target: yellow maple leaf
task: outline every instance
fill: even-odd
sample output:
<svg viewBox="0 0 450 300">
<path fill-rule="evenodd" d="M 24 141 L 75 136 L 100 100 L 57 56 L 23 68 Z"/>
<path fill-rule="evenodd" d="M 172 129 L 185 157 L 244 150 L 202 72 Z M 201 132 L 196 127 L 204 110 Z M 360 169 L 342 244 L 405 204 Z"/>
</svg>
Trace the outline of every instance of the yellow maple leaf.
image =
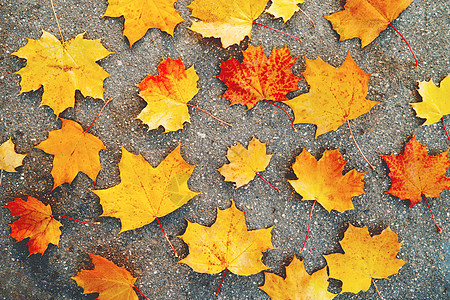
<svg viewBox="0 0 450 300">
<path fill-rule="evenodd" d="M 193 66 L 186 71 L 181 58 L 176 60 L 169 58 L 159 64 L 158 68 L 160 76 L 153 76 L 149 75 L 138 85 L 141 91 L 139 95 L 147 102 L 147 105 L 137 117 L 150 127 L 148 129 L 155 129 L 162 125 L 166 131 L 174 131 L 183 128 L 183 123 L 190 121 L 188 108 L 186 104 L 198 93 L 197 82 L 199 78 L 196 73 Z"/>
<path fill-rule="evenodd" d="M 252 28 L 253 22 L 264 10 L 268 0 L 233 0 L 229 1 L 215 0 L 194 0 L 189 6 L 192 10 L 192 16 L 201 20 L 200 22 L 194 22 L 189 28 L 207 37 L 221 37 L 223 47 L 227 47 L 233 44 L 238 43 L 246 37 L 244 36 L 249 36 Z"/>
<path fill-rule="evenodd" d="M 317 125 L 316 137 L 327 132 L 337 130 L 346 120 L 350 120 L 368 112 L 371 108 L 380 102 L 365 99 L 368 89 L 368 83 L 370 75 L 361 70 L 348 53 L 346 59 L 342 65 L 338 68 L 329 65 L 319 58 L 315 60 L 310 60 L 306 58 L 306 70 L 303 74 L 305 78 L 310 86 L 310 91 L 306 93 L 284 102 L 294 110 L 295 118 L 294 123 L 311 123 Z"/>
<path fill-rule="evenodd" d="M 61 119 L 62 123 L 62 128 L 49 133 L 49 138 L 35 147 L 49 154 L 54 155 L 52 172 L 51 173 L 54 179 L 54 185 L 53 189 L 66 182 L 71 183 L 79 172 L 83 172 L 95 182 L 97 176 L 101 169 L 99 151 L 106 148 L 101 140 L 89 133 L 85 132 L 79 124 L 73 121 L 65 119 Z"/>
<path fill-rule="evenodd" d="M 267 12 L 273 15 L 274 15 L 275 18 L 279 18 L 279 17 L 283 18 L 285 22 L 291 18 L 294 14 L 295 12 L 299 10 L 298 4 L 302 3 L 305 1 L 303 0 L 272 0 L 272 3 Z"/>
<path fill-rule="evenodd" d="M 224 176 L 226 181 L 235 182 L 237 188 L 247 184 L 255 177 L 257 172 L 264 171 L 268 165 L 273 154 L 269 155 L 266 154 L 266 143 L 262 143 L 257 139 L 254 136 L 249 143 L 248 150 L 243 145 L 239 143 L 236 145 L 230 147 L 227 152 L 227 157 L 230 163 L 223 166 L 217 170 Z"/>
<path fill-rule="evenodd" d="M 193 270 L 197 272 L 213 274 L 218 273 L 226 269 L 236 274 L 246 276 L 258 273 L 268 268 L 261 262 L 262 252 L 272 247 L 271 238 L 271 233 L 272 227 L 265 229 L 261 229 L 248 231 L 245 222 L 245 216 L 244 212 L 238 210 L 233 202 L 230 208 L 223 210 L 218 210 L 216 222 L 210 227 L 204 226 L 194 223 L 188 222 L 188 226 L 184 234 L 180 236 L 189 247 L 189 255 L 178 263 L 188 264 Z"/>
<path fill-rule="evenodd" d="M 441 82 L 439 87 L 433 84 L 431 80 L 427 82 L 425 81 L 419 83 L 419 87 L 418 91 L 422 98 L 424 102 L 416 103 L 411 103 L 411 104 L 416 112 L 418 117 L 427 119 L 423 125 L 430 125 L 437 122 L 445 115 L 450 114 L 450 76 L 446 76 Z"/>
<path fill-rule="evenodd" d="M 333 209 L 342 212 L 345 210 L 353 209 L 352 197 L 357 196 L 364 193 L 364 173 L 360 173 L 355 170 L 352 170 L 343 175 L 342 174 L 346 161 L 343 160 L 342 156 L 338 150 L 325 150 L 321 159 L 317 161 L 308 151 L 304 150 L 301 154 L 297 156 L 293 168 L 294 172 L 298 179 L 289 181 L 294 188 L 303 198 L 302 200 L 316 200 L 329 212 Z"/>
<path fill-rule="evenodd" d="M 44 86 L 44 92 L 42 96 L 42 104 L 50 106 L 56 115 L 69 107 L 73 107 L 75 98 L 75 90 L 80 90 L 84 96 L 89 96 L 103 99 L 103 81 L 110 75 L 95 62 L 113 53 L 108 51 L 101 45 L 100 40 L 87 40 L 83 38 L 83 34 L 78 35 L 72 40 L 62 43 L 53 35 L 44 30 L 41 38 L 37 40 L 28 39 L 28 44 L 11 54 L 27 60 L 27 65 L 16 73 L 21 76 L 21 92 L 27 92 L 39 89 L 42 86 Z"/>
<path fill-rule="evenodd" d="M 94 270 L 82 270 L 75 276 L 70 278 L 76 281 L 79 286 L 84 290 L 83 294 L 94 293 L 99 293 L 98 300 L 109 300 L 113 299 L 122 300 L 137 300 L 139 299 L 133 289 L 135 283 L 137 279 L 132 276 L 124 267 L 118 267 L 112 262 L 101 256 L 88 253 L 94 266 Z"/>
<path fill-rule="evenodd" d="M 0 169 L 9 172 L 16 172 L 15 168 L 16 168 L 21 165 L 23 160 L 26 155 L 18 154 L 16 153 L 14 149 L 14 145 L 11 139 L 11 138 L 8 140 L 0 145 Z M 0 181 L 1 183 L 1 178 Z"/>
<path fill-rule="evenodd" d="M 100 203 L 103 208 L 103 212 L 102 216 L 109 216 L 121 219 L 122 227 L 121 232 L 138 228 L 150 223 L 154 221 L 156 217 L 161 217 L 170 213 L 183 205 L 198 193 L 189 190 L 187 182 L 193 171 L 194 167 L 185 162 L 181 156 L 180 151 L 180 146 L 177 146 L 155 169 L 140 155 L 135 155 L 122 148 L 122 156 L 119 166 L 121 181 L 119 185 L 103 190 L 98 190 L 92 191 L 100 197 Z"/>
<path fill-rule="evenodd" d="M 109 4 L 106 11 L 103 16 L 116 17 L 124 16 L 125 21 L 123 34 L 128 38 L 131 46 L 145 35 L 148 29 L 153 28 L 158 28 L 168 33 L 173 36 L 174 30 L 176 25 L 184 20 L 179 15 L 174 6 L 175 0 L 164 0 L 160 1 L 150 0 L 108 0 Z"/>
<path fill-rule="evenodd" d="M 362 290 L 368 290 L 373 279 L 378 278 L 386 278 L 391 275 L 398 273 L 398 270 L 407 262 L 396 258 L 396 256 L 400 249 L 401 243 L 399 243 L 397 235 L 390 228 L 386 228 L 380 235 L 371 236 L 366 228 L 358 228 L 350 225 L 345 233 L 344 238 L 340 243 L 345 254 L 337 253 L 324 256 L 329 267 L 330 277 L 343 281 L 342 292 L 349 292 L 356 293 Z"/>
<path fill-rule="evenodd" d="M 305 270 L 303 261 L 299 261 L 295 256 L 294 258 L 288 267 L 286 267 L 286 279 L 272 273 L 265 272 L 265 284 L 259 288 L 266 292 L 272 300 L 313 300 L 317 299 L 324 300 L 332 299 L 335 295 L 327 291 L 328 285 L 328 278 L 327 270 L 325 267 L 309 275 Z"/>
<path fill-rule="evenodd" d="M 414 0 L 385 0 L 381 1 L 363 0 L 347 0 L 345 5 L 344 10 L 324 17 L 332 23 L 334 29 L 340 36 L 340 41 L 357 37 L 361 38 L 362 47 L 364 47 L 373 41 L 381 32 L 385 30 L 390 23 L 398 17 L 400 13 L 408 7 Z"/>
</svg>

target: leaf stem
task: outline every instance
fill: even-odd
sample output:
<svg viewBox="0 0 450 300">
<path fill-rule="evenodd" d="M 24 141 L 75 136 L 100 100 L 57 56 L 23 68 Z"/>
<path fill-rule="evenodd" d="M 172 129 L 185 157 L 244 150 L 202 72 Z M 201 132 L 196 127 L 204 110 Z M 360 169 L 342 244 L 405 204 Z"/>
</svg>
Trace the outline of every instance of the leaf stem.
<svg viewBox="0 0 450 300">
<path fill-rule="evenodd" d="M 444 118 L 443 116 L 442 118 L 442 122 L 444 130 L 449 141 L 450 143 L 450 137 L 445 125 Z M 1 179 L 0 182 L 1 184 Z"/>
<path fill-rule="evenodd" d="M 93 125 L 96 121 L 99 116 L 104 109 L 108 103 L 112 101 L 112 98 L 111 98 L 107 101 L 106 101 L 102 108 L 100 110 L 91 124 L 83 133 L 86 133 Z"/>
<path fill-rule="evenodd" d="M 378 289 L 376 284 L 375 283 L 373 278 L 371 277 L 372 282 L 375 288 L 377 293 L 381 300 L 383 300 L 383 298 L 380 293 Z"/>
<path fill-rule="evenodd" d="M 315 27 L 315 25 L 311 17 L 307 14 L 306 15 L 306 11 L 305 13 L 301 8 L 299 8 L 299 12 L 300 10 L 309 20 L 312 24 L 313 27 Z"/>
<path fill-rule="evenodd" d="M 365 156 L 357 143 L 355 138 L 353 134 L 351 129 L 349 120 L 347 119 L 346 121 L 352 138 L 354 142 L 354 143 L 359 151 L 363 158 L 372 169 L 373 170 L 375 170 L 375 167 L 369 162 Z"/>
<path fill-rule="evenodd" d="M 221 281 L 218 288 L 216 292 L 216 296 L 218 296 L 219 292 L 224 281 L 225 276 L 227 272 L 227 268 L 225 268 Z"/>
<path fill-rule="evenodd" d="M 136 289 L 144 298 L 149 300 L 149 298 L 135 285 L 131 286 Z"/>
<path fill-rule="evenodd" d="M 300 253 L 302 253 L 305 247 L 307 240 L 309 236 L 311 222 L 313 210 L 315 205 L 317 201 L 317 199 L 315 199 L 312 206 L 309 217 L 308 227 L 306 235 L 302 248 L 301 247 Z"/>
<path fill-rule="evenodd" d="M 437 224 L 435 220 L 434 216 L 427 200 L 425 195 L 422 192 L 421 196 L 422 198 L 425 202 L 428 207 L 429 210 L 433 221 L 438 230 L 439 233 L 443 232 L 442 231 L 442 230 Z"/>
<path fill-rule="evenodd" d="M 173 245 L 169 239 L 162 226 L 158 217 L 156 215 L 155 217 L 156 219 L 164 236 L 172 249 L 176 258 L 178 258 L 179 257 L 177 252 Z"/>
<path fill-rule="evenodd" d="M 268 184 L 273 188 L 279 192 L 281 192 L 278 188 L 273 185 L 265 179 L 257 172 L 254 173 L 259 176 L 262 180 Z"/>
<path fill-rule="evenodd" d="M 75 219 L 67 216 L 61 215 L 53 215 L 50 217 L 61 217 L 69 219 L 73 221 L 78 222 L 83 224 L 92 225 L 97 225 L 101 223 L 99 222 L 87 222 Z"/>
<path fill-rule="evenodd" d="M 62 33 L 60 25 L 56 14 L 54 5 L 53 0 L 50 0 L 52 8 L 54 15 L 59 31 L 61 37 L 62 43 L 63 44 L 65 43 Z"/>
<path fill-rule="evenodd" d="M 291 117 L 287 112 L 287 111 L 280 106 L 272 102 L 269 102 L 269 101 L 265 99 L 263 100 L 270 104 L 276 107 L 277 107 L 283 111 L 289 118 L 291 122 L 292 130 L 293 128 L 294 132 L 297 132 L 296 128 L 294 126 L 294 121 Z"/>
<path fill-rule="evenodd" d="M 216 117 L 210 113 L 205 110 L 202 109 L 198 107 L 188 103 L 186 105 L 190 106 L 191 107 L 195 108 L 207 114 L 213 118 L 214 119 L 222 123 L 231 127 L 232 127 L 232 124 L 231 124 L 220 119 Z"/>
<path fill-rule="evenodd" d="M 418 61 L 416 56 L 410 45 L 404 37 L 391 23 L 390 21 L 389 24 L 400 36 L 407 45 L 415 60 L 415 66 L 417 69 L 418 65 Z"/>
<path fill-rule="evenodd" d="M 288 36 L 295 39 L 300 42 L 302 42 L 302 40 L 294 36 L 287 33 L 271 27 L 258 23 L 254 21 L 253 20 L 253 24 L 259 25 L 263 27 L 267 28 L 280 33 Z"/>
<path fill-rule="evenodd" d="M 0 187 L 2 183 L 3 172 L 3 169 L 0 169 Z"/>
</svg>

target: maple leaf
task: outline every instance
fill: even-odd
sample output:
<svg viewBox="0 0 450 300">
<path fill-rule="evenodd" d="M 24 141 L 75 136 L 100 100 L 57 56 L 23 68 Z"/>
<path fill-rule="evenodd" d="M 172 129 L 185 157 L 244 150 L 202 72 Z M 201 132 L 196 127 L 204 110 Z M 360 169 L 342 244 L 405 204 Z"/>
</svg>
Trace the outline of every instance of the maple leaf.
<svg viewBox="0 0 450 300">
<path fill-rule="evenodd" d="M 65 119 L 61 119 L 62 125 L 61 129 L 49 132 L 49 138 L 35 147 L 49 154 L 54 155 L 53 166 L 51 173 L 54 179 L 54 184 L 53 189 L 66 182 L 71 183 L 79 172 L 83 172 L 95 182 L 98 174 L 101 169 L 99 155 L 99 151 L 106 148 L 101 140 L 89 133 L 85 132 L 79 124 L 73 121 Z"/>
<path fill-rule="evenodd" d="M 59 228 L 63 225 L 53 218 L 52 211 L 50 205 L 45 205 L 35 198 L 28 196 L 27 202 L 17 197 L 16 199 L 5 206 L 11 211 L 11 216 L 20 216 L 19 220 L 16 221 L 11 224 L 11 232 L 10 236 L 14 238 L 18 242 L 26 238 L 30 237 L 30 238 L 27 244 L 29 249 L 29 255 L 37 253 L 43 254 L 47 248 L 49 243 L 54 244 L 58 246 L 60 238 L 61 232 Z"/>
<path fill-rule="evenodd" d="M 160 76 L 153 76 L 149 75 L 138 85 L 141 91 L 139 95 L 147 102 L 147 106 L 143 110 L 137 117 L 150 127 L 148 129 L 155 129 L 162 125 L 166 131 L 175 131 L 183 128 L 183 123 L 190 121 L 188 109 L 186 104 L 198 93 L 197 82 L 199 78 L 196 73 L 193 66 L 186 70 L 180 57 L 176 60 L 169 58 L 159 64 L 158 68 Z"/>
<path fill-rule="evenodd" d="M 371 43 L 378 35 L 388 27 L 390 23 L 398 17 L 400 13 L 408 7 L 414 0 L 395 0 L 383 1 L 361 0 L 347 0 L 343 11 L 337 12 L 329 16 L 325 16 L 326 19 L 332 23 L 333 28 L 340 36 L 340 41 L 357 37 L 361 38 L 362 47 L 364 47 Z"/>
<path fill-rule="evenodd" d="M 224 48 L 239 42 L 245 38 L 245 36 L 249 36 L 252 28 L 253 22 L 264 10 L 268 0 L 233 0 L 229 1 L 215 0 L 194 0 L 188 7 L 192 9 L 192 16 L 201 20 L 200 22 L 194 22 L 189 28 L 205 36 L 209 36 L 220 37 Z"/>
<path fill-rule="evenodd" d="M 82 270 L 75 276 L 70 278 L 76 281 L 79 286 L 84 290 L 83 294 L 94 293 L 99 293 L 98 300 L 109 300 L 113 299 L 122 300 L 137 300 L 139 299 L 133 289 L 136 279 L 123 267 L 118 267 L 112 262 L 101 256 L 88 253 L 94 266 L 94 270 Z"/>
<path fill-rule="evenodd" d="M 108 0 L 109 4 L 106 11 L 102 17 L 119 17 L 124 16 L 125 20 L 123 35 L 128 38 L 131 46 L 145 35 L 148 29 L 153 28 L 158 28 L 168 33 L 173 36 L 175 27 L 180 22 L 184 21 L 179 15 L 174 6 L 175 0 L 153 1 L 155 0 Z"/>
<path fill-rule="evenodd" d="M 355 170 L 351 170 L 344 175 L 342 175 L 343 170 L 346 163 L 338 150 L 326 150 L 323 154 L 322 158 L 317 161 L 309 152 L 303 150 L 301 154 L 297 156 L 293 168 L 294 172 L 298 179 L 289 181 L 294 188 L 303 198 L 302 200 L 316 200 L 329 212 L 333 209 L 342 212 L 345 210 L 353 209 L 352 197 L 364 193 L 364 173 L 360 173 Z"/>
<path fill-rule="evenodd" d="M 185 233 L 181 237 L 189 247 L 189 255 L 178 263 L 188 264 L 194 271 L 204 273 L 213 274 L 218 273 L 226 269 L 236 274 L 246 276 L 258 273 L 268 268 L 261 262 L 262 252 L 272 247 L 271 238 L 271 232 L 272 228 L 248 231 L 245 222 L 245 216 L 244 212 L 238 210 L 233 201 L 231 207 L 224 210 L 218 210 L 216 222 L 210 227 L 204 226 L 194 223 L 189 222 Z"/>
<path fill-rule="evenodd" d="M 259 287 L 271 297 L 271 299 L 284 300 L 306 300 L 319 299 L 323 300 L 332 299 L 335 295 L 328 292 L 328 277 L 327 270 L 325 267 L 309 275 L 305 270 L 303 261 L 299 261 L 295 256 L 294 258 L 288 267 L 286 267 L 286 279 L 272 273 L 265 272 L 265 282 L 263 286 Z"/>
<path fill-rule="evenodd" d="M 267 12 L 271 14 L 276 18 L 283 18 L 285 22 L 291 18 L 294 14 L 295 12 L 299 10 L 298 4 L 302 3 L 305 1 L 303 0 L 272 0 L 272 3 Z"/>
<path fill-rule="evenodd" d="M 337 130 L 346 120 L 350 120 L 368 112 L 371 108 L 380 102 L 365 99 L 368 89 L 368 83 L 370 75 L 361 70 L 348 53 L 346 59 L 342 65 L 338 68 L 329 65 L 319 58 L 315 60 L 310 60 L 305 57 L 306 65 L 306 70 L 303 75 L 311 87 L 309 92 L 298 96 L 286 102 L 294 111 L 295 117 L 294 123 L 309 123 L 317 125 L 316 137 L 327 132 Z"/>
<path fill-rule="evenodd" d="M 282 101 L 289 100 L 286 96 L 287 93 L 297 89 L 297 84 L 300 78 L 293 75 L 290 69 L 297 59 L 290 56 L 290 52 L 287 47 L 280 49 L 274 49 L 268 58 L 263 51 L 262 46 L 254 47 L 250 45 L 243 53 L 244 58 L 242 64 L 234 58 L 221 62 L 221 72 L 217 77 L 229 87 L 223 96 L 233 104 L 240 104 L 247 105 L 247 109 L 254 107 L 259 101 L 267 99 L 267 100 Z"/>
<path fill-rule="evenodd" d="M 18 154 L 16 153 L 14 149 L 14 145 L 11 139 L 11 138 L 8 140 L 0 145 L 0 169 L 9 172 L 16 172 L 15 168 L 16 168 L 21 165 L 23 160 L 26 155 Z M 1 178 L 0 181 L 1 183 Z"/>
<path fill-rule="evenodd" d="M 267 155 L 266 152 L 266 143 L 261 143 L 257 138 L 253 137 L 249 144 L 247 150 L 243 145 L 239 143 L 236 145 L 229 147 L 226 155 L 230 163 L 223 166 L 217 170 L 225 177 L 225 181 L 236 182 L 236 189 L 247 184 L 256 176 L 257 172 L 264 171 L 268 165 L 273 154 Z"/>
<path fill-rule="evenodd" d="M 362 290 L 369 290 L 373 278 L 386 278 L 391 275 L 398 273 L 398 270 L 407 262 L 396 258 L 396 256 L 400 249 L 401 243 L 399 243 L 397 235 L 388 227 L 379 235 L 371 236 L 366 228 L 358 228 L 350 225 L 345 233 L 344 238 L 340 243 L 345 254 L 337 253 L 325 256 L 329 269 L 330 277 L 343 281 L 342 292 L 349 292 L 356 293 Z"/>
<path fill-rule="evenodd" d="M 428 82 L 423 81 L 419 83 L 419 87 L 418 91 L 422 98 L 424 102 L 416 103 L 411 103 L 411 104 L 416 112 L 418 117 L 427 119 L 423 125 L 430 125 L 437 122 L 445 115 L 450 114 L 450 76 L 446 76 L 441 82 L 439 87 L 433 84 L 431 80 Z"/>
<path fill-rule="evenodd" d="M 101 45 L 100 40 L 87 40 L 83 38 L 83 34 L 78 35 L 72 40 L 62 43 L 53 35 L 44 30 L 41 38 L 37 40 L 28 39 L 28 44 L 11 54 L 27 60 L 27 66 L 17 72 L 21 77 L 21 93 L 36 90 L 44 85 L 44 92 L 42 96 L 42 104 L 50 106 L 57 115 L 65 109 L 74 105 L 75 90 L 80 90 L 84 96 L 89 96 L 103 99 L 103 81 L 110 75 L 97 64 L 95 62 L 113 53 L 108 51 Z"/>
<path fill-rule="evenodd" d="M 390 171 L 389 176 L 392 180 L 391 187 L 387 192 L 402 199 L 410 199 L 411 207 L 421 201 L 422 194 L 428 197 L 439 197 L 439 193 L 450 188 L 450 179 L 445 176 L 446 172 L 450 165 L 448 158 L 448 151 L 436 156 L 429 156 L 426 150 L 426 146 L 422 145 L 413 137 L 405 146 L 404 154 L 400 156 L 392 155 L 383 157 L 387 164 Z M 426 174 L 423 173 L 426 169 Z"/>
<path fill-rule="evenodd" d="M 119 166 L 121 180 L 120 184 L 105 190 L 98 190 L 92 191 L 100 197 L 100 202 L 103 208 L 103 212 L 102 216 L 109 216 L 121 219 L 122 227 L 121 232 L 138 228 L 150 223 L 154 221 L 156 217 L 162 217 L 172 212 L 183 205 L 198 193 L 189 190 L 187 182 L 193 171 L 194 167 L 185 162 L 181 156 L 180 151 L 180 146 L 177 146 L 155 169 L 140 155 L 135 155 L 122 148 L 122 156 Z"/>
</svg>

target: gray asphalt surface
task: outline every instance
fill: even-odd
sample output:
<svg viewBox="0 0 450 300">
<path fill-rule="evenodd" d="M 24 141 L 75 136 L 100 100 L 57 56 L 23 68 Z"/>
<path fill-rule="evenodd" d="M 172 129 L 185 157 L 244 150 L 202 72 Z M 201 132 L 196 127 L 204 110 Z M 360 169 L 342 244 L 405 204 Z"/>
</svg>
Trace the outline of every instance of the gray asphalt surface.
<svg viewBox="0 0 450 300">
<path fill-rule="evenodd" d="M 102 212 L 99 199 L 91 190 L 112 187 L 120 182 L 118 166 L 122 146 L 134 153 L 141 154 L 155 167 L 181 141 L 184 160 L 197 166 L 189 182 L 191 189 L 201 193 L 175 212 L 161 218 L 162 225 L 183 258 L 189 249 L 177 236 L 183 233 L 189 221 L 211 226 L 215 220 L 217 207 L 224 209 L 230 207 L 230 199 L 235 199 L 238 208 L 246 212 L 248 229 L 274 227 L 272 242 L 276 248 L 265 252 L 263 261 L 272 271 L 283 276 L 286 266 L 302 247 L 312 201 L 303 201 L 286 180 L 292 177 L 292 163 L 304 147 L 318 158 L 325 149 L 338 149 L 348 161 L 345 171 L 354 169 L 365 173 L 365 194 L 352 198 L 356 210 L 329 213 L 318 204 L 314 210 L 311 233 L 303 255 L 306 270 L 311 273 L 326 265 L 323 255 L 340 251 L 339 242 L 348 224 L 367 227 L 375 235 L 389 225 L 403 244 L 397 257 L 408 261 L 398 274 L 375 281 L 384 299 L 446 299 L 450 297 L 449 191 L 442 192 L 439 198 L 430 198 L 429 203 L 443 232 L 437 233 L 425 203 L 421 202 L 410 209 L 408 200 L 401 200 L 385 192 L 390 188 L 389 170 L 380 155 L 401 154 L 405 143 L 415 134 L 419 142 L 426 144 L 430 155 L 449 150 L 449 145 L 440 123 L 420 128 L 424 120 L 417 118 L 409 103 L 422 101 L 416 89 L 418 81 L 432 79 L 436 84 L 450 73 L 450 4 L 448 0 L 415 1 L 393 23 L 411 44 L 419 60 L 419 68 L 414 68 L 413 57 L 399 36 L 390 28 L 382 32 L 376 40 L 361 50 L 359 38 L 340 42 L 330 23 L 321 17 L 343 9 L 345 1 L 331 0 L 308 0 L 300 7 L 316 22 L 314 28 L 301 12 L 285 23 L 264 12 L 256 21 L 300 37 L 304 43 L 255 25 L 250 38 L 223 50 L 219 39 L 204 38 L 188 29 L 190 11 L 186 6 L 190 1 L 178 1 L 175 6 L 185 20 L 176 27 L 174 37 L 153 28 L 131 48 L 123 34 L 123 18 L 101 18 L 107 7 L 107 1 L 53 0 L 66 41 L 85 31 L 86 39 L 102 39 L 102 43 L 112 54 L 98 63 L 112 76 L 104 80 L 105 98 L 113 98 L 89 132 L 102 139 L 108 150 L 100 152 L 102 168 L 95 184 L 81 172 L 71 184 L 65 184 L 52 191 L 52 156 L 33 147 L 48 137 L 48 132 L 61 127 L 60 122 L 49 107 L 40 105 L 42 90 L 20 94 L 20 77 L 14 73 L 26 65 L 26 61 L 10 55 L 28 42 L 26 38 L 39 39 L 43 29 L 59 37 L 50 2 L 37 0 L 0 0 L 0 144 L 12 136 L 18 153 L 28 154 L 17 173 L 4 173 L 0 194 L 0 206 L 5 205 L 16 197 L 30 195 L 52 205 L 53 213 L 102 221 L 100 226 L 87 226 L 64 220 L 59 248 L 51 244 L 45 254 L 28 256 L 27 240 L 17 243 L 10 236 L 10 225 L 15 219 L 6 208 L 0 208 L 0 299 L 95 299 L 96 294 L 82 295 L 82 289 L 70 278 L 80 270 L 91 266 L 87 253 L 102 255 L 127 269 L 138 279 L 136 284 L 150 299 L 270 299 L 259 287 L 265 282 L 263 273 L 245 277 L 228 273 L 218 297 L 213 296 L 223 274 L 198 274 L 185 265 L 177 263 L 156 222 L 119 235 L 120 219 L 99 216 Z M 227 87 L 216 77 L 220 72 L 220 62 L 231 57 L 242 59 L 242 51 L 249 45 L 262 45 L 268 56 L 274 48 L 289 47 L 292 56 L 299 58 L 291 70 L 299 77 L 305 68 L 305 56 L 310 59 L 320 58 L 336 67 L 342 64 L 348 51 L 362 70 L 371 74 L 367 99 L 382 101 L 368 113 L 352 121 L 353 130 L 361 147 L 370 161 L 379 167 L 373 172 L 358 153 L 345 124 L 336 131 L 314 138 L 315 125 L 297 124 L 298 133 L 292 131 L 289 121 L 281 110 L 265 102 L 248 111 L 241 105 L 231 106 L 222 96 Z M 136 117 L 145 105 L 136 86 L 147 74 L 157 75 L 157 65 L 166 57 L 181 58 L 187 67 L 194 65 L 199 77 L 199 92 L 191 102 L 233 124 L 232 129 L 217 122 L 198 110 L 190 109 L 191 123 L 178 132 L 164 133 L 162 128 L 150 131 Z M 244 188 L 236 189 L 216 171 L 226 160 L 226 148 L 238 142 L 246 145 L 253 135 L 268 144 L 268 153 L 275 154 L 263 176 L 283 191 L 279 193 L 257 178 Z M 59 116 L 77 121 L 87 129 L 103 103 L 100 99 L 85 98 L 77 91 L 74 108 L 67 109 Z M 379 299 L 373 286 L 357 294 L 344 293 L 334 299 Z M 307 92 L 307 82 L 301 79 L 298 90 L 289 96 Z M 329 291 L 340 292 L 340 281 L 331 279 Z M 450 115 L 444 119 L 450 125 Z"/>
</svg>

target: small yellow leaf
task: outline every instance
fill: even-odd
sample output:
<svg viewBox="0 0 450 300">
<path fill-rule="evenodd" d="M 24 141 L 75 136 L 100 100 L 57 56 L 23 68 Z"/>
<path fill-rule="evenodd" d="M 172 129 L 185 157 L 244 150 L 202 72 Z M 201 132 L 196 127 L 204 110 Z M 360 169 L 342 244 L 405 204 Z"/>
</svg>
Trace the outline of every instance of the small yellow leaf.
<svg viewBox="0 0 450 300">
<path fill-rule="evenodd" d="M 330 277 L 343 281 L 342 292 L 348 292 L 357 293 L 362 290 L 368 290 L 373 279 L 378 278 L 386 278 L 391 275 L 398 273 L 398 270 L 407 262 L 396 258 L 396 256 L 400 249 L 401 243 L 399 243 L 397 235 L 387 227 L 381 234 L 371 237 L 367 229 L 355 227 L 350 224 L 349 227 L 345 233 L 344 238 L 340 243 L 345 254 L 337 253 L 325 256 L 330 272 Z"/>
<path fill-rule="evenodd" d="M 29 39 L 27 44 L 12 55 L 27 59 L 27 66 L 16 72 L 22 77 L 21 82 L 21 92 L 27 92 L 38 89 L 44 85 L 44 92 L 42 98 L 42 104 L 50 106 L 56 115 L 69 107 L 73 107 L 75 99 L 75 90 L 80 90 L 84 96 L 89 96 L 103 99 L 103 81 L 110 75 L 97 64 L 95 62 L 113 53 L 108 51 L 101 45 L 100 40 L 87 40 L 83 38 L 83 34 L 79 34 L 72 40 L 62 43 L 53 35 L 43 30 L 42 38 L 35 40 Z"/>
<path fill-rule="evenodd" d="M 22 165 L 23 158 L 27 155 L 17 154 L 14 149 L 14 145 L 11 139 L 11 138 L 8 140 L 0 145 L 0 169 L 1 169 L 8 172 L 16 172 L 15 168 L 21 165 Z"/>
<path fill-rule="evenodd" d="M 218 273 L 226 269 L 236 274 L 246 276 L 258 273 L 268 268 L 261 262 L 262 252 L 272 247 L 271 238 L 271 232 L 272 228 L 248 231 L 246 225 L 244 212 L 238 210 L 233 202 L 231 207 L 225 210 L 218 210 L 216 222 L 210 227 L 203 226 L 195 223 L 188 222 L 188 226 L 184 234 L 180 236 L 189 247 L 189 255 L 179 262 L 184 263 L 188 265 L 197 272 L 213 274 Z"/>
<path fill-rule="evenodd" d="M 289 20 L 294 14 L 295 12 L 299 10 L 298 4 L 302 3 L 305 1 L 303 0 L 272 0 L 272 4 L 267 11 L 268 13 L 273 14 L 275 18 L 279 18 L 279 17 L 283 18 L 285 22 Z"/>
<path fill-rule="evenodd" d="M 325 300 L 332 299 L 335 295 L 327 291 L 328 285 L 328 278 L 327 270 L 325 267 L 309 275 L 305 270 L 303 261 L 299 261 L 295 256 L 294 258 L 288 267 L 286 267 L 286 279 L 272 273 L 265 272 L 265 284 L 260 288 L 270 296 L 272 300 Z"/>
<path fill-rule="evenodd" d="M 154 221 L 156 217 L 162 217 L 174 211 L 183 205 L 198 193 L 190 191 L 188 187 L 187 182 L 193 171 L 194 167 L 185 162 L 181 156 L 180 151 L 180 146 L 177 146 L 155 169 L 140 155 L 135 155 L 122 148 L 122 158 L 119 164 L 121 183 L 109 189 L 92 191 L 100 197 L 100 203 L 103 208 L 103 216 L 109 216 L 121 219 L 122 227 L 121 232 L 138 228 L 148 224 Z"/>
<path fill-rule="evenodd" d="M 230 163 L 223 166 L 217 170 L 224 176 L 226 181 L 235 182 L 237 188 L 247 184 L 256 176 L 256 172 L 264 171 L 268 165 L 273 154 L 269 155 L 266 154 L 266 143 L 262 143 L 257 139 L 254 136 L 249 143 L 248 150 L 239 143 L 236 145 L 229 148 L 227 152 L 227 157 Z"/>
<path fill-rule="evenodd" d="M 417 103 L 411 103 L 411 104 L 416 112 L 418 117 L 427 119 L 423 125 L 430 125 L 437 122 L 445 115 L 450 114 L 450 76 L 446 76 L 441 82 L 439 87 L 433 84 L 431 80 L 427 82 L 424 81 L 419 83 L 419 88 L 418 93 L 422 96 L 423 102 Z"/>
</svg>

